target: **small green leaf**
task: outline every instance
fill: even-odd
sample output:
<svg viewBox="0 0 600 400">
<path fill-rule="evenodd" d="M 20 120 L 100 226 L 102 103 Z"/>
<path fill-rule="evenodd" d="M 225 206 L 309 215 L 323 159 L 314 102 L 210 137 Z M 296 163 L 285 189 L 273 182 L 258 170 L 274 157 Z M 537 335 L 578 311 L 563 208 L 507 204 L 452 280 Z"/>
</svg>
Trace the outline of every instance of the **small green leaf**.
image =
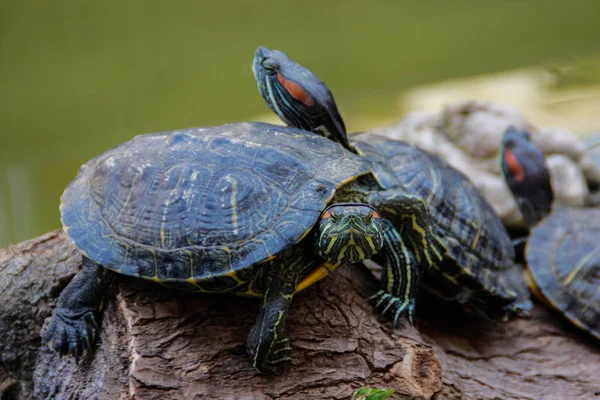
<svg viewBox="0 0 600 400">
<path fill-rule="evenodd" d="M 384 400 L 389 399 L 394 392 L 394 389 L 388 389 L 366 388 L 360 388 L 354 392 L 353 400 Z"/>
</svg>

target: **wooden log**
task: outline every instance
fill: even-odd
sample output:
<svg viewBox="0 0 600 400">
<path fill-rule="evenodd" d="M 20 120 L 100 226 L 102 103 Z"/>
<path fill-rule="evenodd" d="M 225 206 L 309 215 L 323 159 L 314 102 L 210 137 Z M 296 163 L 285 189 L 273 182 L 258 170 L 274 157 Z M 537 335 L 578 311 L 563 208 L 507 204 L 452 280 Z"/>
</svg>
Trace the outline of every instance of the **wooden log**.
<svg viewBox="0 0 600 400">
<path fill-rule="evenodd" d="M 107 295 L 101 333 L 94 354 L 87 354 L 77 365 L 72 358 L 61 358 L 41 344 L 39 336 L 44 320 L 50 316 L 58 294 L 80 267 L 81 257 L 62 232 L 57 231 L 0 251 L 0 399 L 348 399 L 356 388 L 365 386 L 394 388 L 396 399 L 591 399 L 600 392 L 600 345 L 539 303 L 530 317 L 503 324 L 479 320 L 463 313 L 459 308 L 422 295 L 419 299 L 416 329 L 405 324 L 392 331 L 389 321 L 380 321 L 366 298 L 375 292 L 378 282 L 363 265 L 344 267 L 296 297 L 287 320 L 287 335 L 291 341 L 293 362 L 281 369 L 276 377 L 261 376 L 251 367 L 245 352 L 245 338 L 257 314 L 258 301 L 238 297 L 199 295 L 174 291 L 152 283 L 125 277 L 118 278 Z"/>
</svg>

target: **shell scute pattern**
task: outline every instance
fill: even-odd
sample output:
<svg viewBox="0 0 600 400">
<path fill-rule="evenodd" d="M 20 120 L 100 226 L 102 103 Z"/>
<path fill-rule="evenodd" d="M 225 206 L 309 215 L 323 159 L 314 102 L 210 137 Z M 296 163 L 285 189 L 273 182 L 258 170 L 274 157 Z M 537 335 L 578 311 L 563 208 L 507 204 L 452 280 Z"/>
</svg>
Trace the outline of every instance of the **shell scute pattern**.
<svg viewBox="0 0 600 400">
<path fill-rule="evenodd" d="M 428 207 L 437 232 L 443 239 L 448 257 L 455 262 L 436 267 L 437 271 L 427 271 L 423 277 L 427 287 L 431 282 L 442 297 L 453 298 L 466 302 L 477 291 L 482 298 L 489 297 L 489 301 L 510 304 L 518 298 L 527 298 L 527 288 L 523 284 L 519 269 L 514 262 L 514 250 L 508 234 L 494 210 L 468 178 L 441 159 L 406 142 L 394 141 L 372 134 L 366 133 L 353 136 L 353 144 L 362 155 L 374 158 L 374 176 L 385 188 L 415 195 L 423 199 Z M 505 232 L 504 236 L 496 232 Z"/>
<path fill-rule="evenodd" d="M 444 234 L 452 236 L 461 243 L 460 248 L 468 249 L 492 268 L 505 269 L 513 267 L 514 251 L 508 235 L 494 235 L 498 231 L 506 231 L 501 222 L 491 207 L 468 178 L 435 155 L 422 151 L 408 143 L 391 141 L 371 134 L 365 134 L 357 137 L 373 146 L 386 157 L 388 164 L 392 166 L 396 180 L 396 185 L 423 198 L 429 206 L 432 218 Z"/>
<path fill-rule="evenodd" d="M 563 313 L 569 320 L 600 338 L 600 248 L 598 241 L 600 234 L 600 209 L 557 208 L 533 229 L 527 246 L 526 257 L 529 270 L 535 280 L 538 290 L 552 306 Z"/>
<path fill-rule="evenodd" d="M 372 164 L 366 159 L 343 151 L 339 145 L 313 134 L 295 129 L 259 123 L 241 123 L 209 128 L 141 135 L 99 156 L 87 163 L 62 196 L 62 215 L 63 225 L 78 248 L 91 259 L 120 273 L 163 281 L 178 281 L 212 279 L 263 261 L 298 242 L 310 229 L 335 192 L 343 183 L 370 172 Z M 226 279 L 222 283 L 229 288 L 231 279 Z M 311 149 L 320 148 L 318 155 Z"/>
</svg>

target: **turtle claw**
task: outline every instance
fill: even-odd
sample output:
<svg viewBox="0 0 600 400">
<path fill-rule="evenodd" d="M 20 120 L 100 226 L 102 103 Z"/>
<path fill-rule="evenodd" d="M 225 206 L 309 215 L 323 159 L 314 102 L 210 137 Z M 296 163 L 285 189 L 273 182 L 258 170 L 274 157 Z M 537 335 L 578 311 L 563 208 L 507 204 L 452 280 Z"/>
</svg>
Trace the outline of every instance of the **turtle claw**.
<svg viewBox="0 0 600 400">
<path fill-rule="evenodd" d="M 61 356 L 72 356 L 78 363 L 85 350 L 91 352 L 98 327 L 94 313 L 89 311 L 84 314 L 77 317 L 68 316 L 59 309 L 51 319 L 47 329 L 43 334 L 42 338 L 52 350 L 56 351 Z"/>
<path fill-rule="evenodd" d="M 393 314 L 393 321 L 392 325 L 395 330 L 396 328 L 399 317 L 406 313 L 409 322 L 411 326 L 414 325 L 414 320 L 415 300 L 413 299 L 404 300 L 398 297 L 392 295 L 381 290 L 374 295 L 368 298 L 368 301 L 377 301 L 374 307 L 377 311 L 382 305 L 385 305 L 380 314 L 380 318 L 383 318 L 385 314 L 390 310 Z"/>
</svg>

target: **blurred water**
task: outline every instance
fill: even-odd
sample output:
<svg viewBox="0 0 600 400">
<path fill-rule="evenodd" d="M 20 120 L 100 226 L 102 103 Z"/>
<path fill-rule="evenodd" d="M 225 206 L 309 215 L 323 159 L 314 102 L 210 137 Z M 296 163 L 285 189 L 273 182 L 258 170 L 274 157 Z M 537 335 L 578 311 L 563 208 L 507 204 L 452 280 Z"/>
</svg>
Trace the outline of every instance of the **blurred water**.
<svg viewBox="0 0 600 400">
<path fill-rule="evenodd" d="M 397 97 L 403 90 L 419 84 L 600 53 L 600 1 L 582 0 L 575 2 L 541 0 L 488 2 L 474 0 L 417 2 L 411 1 L 380 1 L 364 2 L 330 1 L 277 2 L 271 1 L 144 1 L 138 0 L 93 2 L 20 0 L 0 2 L 0 248 L 60 226 L 58 212 L 59 196 L 82 162 L 140 133 L 238 121 L 269 112 L 254 86 L 250 65 L 253 52 L 260 45 L 281 49 L 323 78 L 332 89 L 350 130 L 355 130 L 359 120 L 398 117 Z"/>
</svg>

